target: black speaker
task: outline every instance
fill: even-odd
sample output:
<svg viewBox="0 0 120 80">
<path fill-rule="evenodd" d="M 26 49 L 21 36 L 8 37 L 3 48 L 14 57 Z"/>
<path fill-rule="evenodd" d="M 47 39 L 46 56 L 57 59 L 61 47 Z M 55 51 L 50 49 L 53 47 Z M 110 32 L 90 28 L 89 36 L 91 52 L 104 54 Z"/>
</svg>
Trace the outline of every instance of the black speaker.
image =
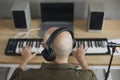
<svg viewBox="0 0 120 80">
<path fill-rule="evenodd" d="M 102 30 L 104 18 L 104 7 L 102 3 L 97 3 L 93 2 L 95 3 L 89 3 L 88 12 L 88 31 L 91 32 L 101 32 Z"/>
<path fill-rule="evenodd" d="M 16 29 L 29 29 L 31 21 L 30 10 L 29 2 L 25 1 L 15 1 L 15 2 L 11 10 L 12 12 L 14 23 Z"/>
</svg>

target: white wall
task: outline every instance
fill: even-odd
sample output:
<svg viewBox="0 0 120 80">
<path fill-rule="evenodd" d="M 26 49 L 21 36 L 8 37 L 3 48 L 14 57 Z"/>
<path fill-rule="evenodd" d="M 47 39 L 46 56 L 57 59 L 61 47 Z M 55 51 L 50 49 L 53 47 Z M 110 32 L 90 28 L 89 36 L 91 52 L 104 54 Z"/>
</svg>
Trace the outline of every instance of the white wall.
<svg viewBox="0 0 120 80">
<path fill-rule="evenodd" d="M 83 19 L 87 18 L 88 2 L 94 1 L 97 2 L 103 2 L 105 9 L 106 14 L 105 12 L 105 18 L 108 19 L 120 19 L 120 0 L 26 0 L 30 2 L 31 14 L 32 18 L 40 18 L 40 2 L 74 2 L 75 4 L 75 10 L 74 14 L 75 18 L 78 18 Z M 15 0 L 0 0 L 0 18 L 10 18 L 12 17 L 11 12 L 11 8 Z"/>
</svg>

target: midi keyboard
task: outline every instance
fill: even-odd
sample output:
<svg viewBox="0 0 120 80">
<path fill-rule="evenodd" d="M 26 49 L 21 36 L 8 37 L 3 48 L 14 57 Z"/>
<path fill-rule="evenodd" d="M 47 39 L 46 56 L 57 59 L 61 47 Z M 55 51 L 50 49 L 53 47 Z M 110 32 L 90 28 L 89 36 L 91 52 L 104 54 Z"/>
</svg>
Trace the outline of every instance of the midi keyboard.
<svg viewBox="0 0 120 80">
<path fill-rule="evenodd" d="M 38 55 L 41 54 L 42 50 L 44 49 L 41 43 L 43 39 L 33 39 L 29 38 L 31 39 L 9 39 L 7 45 L 6 44 L 5 54 L 8 55 L 20 55 L 20 50 L 22 50 L 23 46 L 27 46 L 31 47 L 31 51 L 32 53 L 37 52 L 38 52 Z M 109 54 L 110 51 L 108 47 L 103 47 L 103 43 L 108 41 L 107 40 L 106 38 L 76 38 L 76 47 L 80 47 L 78 46 L 83 45 L 84 48 L 87 48 L 86 54 L 91 55 L 102 55 Z"/>
</svg>

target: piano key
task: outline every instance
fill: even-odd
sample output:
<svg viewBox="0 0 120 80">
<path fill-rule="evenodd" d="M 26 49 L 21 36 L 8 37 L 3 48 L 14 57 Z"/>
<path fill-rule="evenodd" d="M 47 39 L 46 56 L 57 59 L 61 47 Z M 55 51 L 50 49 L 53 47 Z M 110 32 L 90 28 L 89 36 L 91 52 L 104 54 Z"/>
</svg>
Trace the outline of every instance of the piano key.
<svg viewBox="0 0 120 80">
<path fill-rule="evenodd" d="M 79 46 L 81 46 L 81 41 L 77 40 L 79 41 Z"/>
<path fill-rule="evenodd" d="M 97 41 L 98 43 L 98 47 L 100 47 L 100 45 L 99 41 Z"/>
<path fill-rule="evenodd" d="M 93 47 L 92 42 L 93 41 L 90 41 L 91 47 Z"/>
<path fill-rule="evenodd" d="M 98 43 L 99 42 L 95 41 L 96 47 L 98 47 Z"/>
<path fill-rule="evenodd" d="M 23 40 L 21 43 L 21 49 L 23 46 Z"/>
<path fill-rule="evenodd" d="M 19 48 L 23 47 L 22 46 L 22 41 L 20 41 L 19 46 L 20 44 Z"/>
<path fill-rule="evenodd" d="M 39 48 L 41 44 L 42 45 L 40 41 L 39 42 L 38 46 Z"/>
<path fill-rule="evenodd" d="M 76 48 L 78 48 L 78 41 L 76 41 Z"/>
<path fill-rule="evenodd" d="M 33 41 L 33 47 L 36 48 L 36 41 Z"/>
<path fill-rule="evenodd" d="M 91 46 L 91 45 L 90 41 L 88 41 L 89 45 L 90 48 Z"/>
<path fill-rule="evenodd" d="M 88 48 L 88 44 L 86 40 L 85 43 L 85 48 Z"/>
<path fill-rule="evenodd" d="M 17 43 L 17 47 L 21 47 L 20 46 L 19 42 L 20 44 L 19 40 Z"/>
<path fill-rule="evenodd" d="M 100 47 L 100 44 L 98 40 L 98 47 Z"/>
<path fill-rule="evenodd" d="M 32 41 L 30 41 L 30 47 L 32 47 Z"/>
<path fill-rule="evenodd" d="M 95 44 L 94 40 L 93 42 L 92 40 L 92 47 L 96 47 Z"/>
<path fill-rule="evenodd" d="M 31 48 L 32 43 L 30 40 L 29 48 L 30 46 Z"/>
<path fill-rule="evenodd" d="M 37 40 L 36 42 L 36 48 L 38 48 L 38 46 L 39 42 Z"/>
<path fill-rule="evenodd" d="M 28 46 L 30 47 L 31 46 L 31 42 L 30 40 Z"/>
<path fill-rule="evenodd" d="M 100 45 L 100 47 L 102 47 L 102 43 L 101 42 L 103 41 L 99 41 Z"/>
<path fill-rule="evenodd" d="M 85 49 L 85 44 L 83 40 L 83 46 Z"/>
<path fill-rule="evenodd" d="M 90 47 L 89 44 L 88 40 L 87 43 L 87 47 Z"/>
<path fill-rule="evenodd" d="M 18 46 L 20 49 L 21 45 L 21 41 L 18 41 Z"/>
<path fill-rule="evenodd" d="M 40 45 L 40 49 L 39 47 L 37 52 L 40 54 L 41 54 L 44 49 L 42 45 Z"/>
<path fill-rule="evenodd" d="M 18 53 L 20 46 L 20 42 L 18 42 L 16 48 L 15 52 Z"/>
<path fill-rule="evenodd" d="M 26 45 L 26 41 L 23 42 L 23 47 L 27 46 Z"/>
<path fill-rule="evenodd" d="M 29 42 L 27 40 L 26 42 L 26 46 L 28 46 Z"/>
<path fill-rule="evenodd" d="M 33 47 L 33 41 L 31 41 L 31 47 Z"/>
<path fill-rule="evenodd" d="M 81 46 L 82 44 L 84 48 L 83 42 L 81 39 Z"/>
<path fill-rule="evenodd" d="M 78 47 L 80 47 L 80 41 L 78 39 L 77 43 L 78 41 Z"/>
</svg>

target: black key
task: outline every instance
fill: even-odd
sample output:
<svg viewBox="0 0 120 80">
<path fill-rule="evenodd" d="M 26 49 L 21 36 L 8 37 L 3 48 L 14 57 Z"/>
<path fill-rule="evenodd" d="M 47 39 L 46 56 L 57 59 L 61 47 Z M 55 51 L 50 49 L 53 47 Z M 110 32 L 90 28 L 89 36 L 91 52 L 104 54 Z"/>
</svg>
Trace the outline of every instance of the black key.
<svg viewBox="0 0 120 80">
<path fill-rule="evenodd" d="M 21 41 L 21 49 L 23 46 L 23 41 Z"/>
<path fill-rule="evenodd" d="M 82 44 L 80 40 L 79 42 L 79 46 Z"/>
<path fill-rule="evenodd" d="M 89 44 L 91 48 L 91 44 L 89 40 Z"/>
<path fill-rule="evenodd" d="M 100 47 L 100 42 L 98 40 L 98 47 Z"/>
<path fill-rule="evenodd" d="M 83 40 L 83 46 L 85 49 L 85 44 Z"/>
<path fill-rule="evenodd" d="M 97 48 L 97 41 L 95 41 L 95 45 Z"/>
<path fill-rule="evenodd" d="M 78 43 L 78 47 L 80 47 L 80 46 L 79 42 L 81 41 L 77 41 Z"/>
<path fill-rule="evenodd" d="M 99 47 L 98 42 L 99 41 L 96 41 L 97 47 Z"/>
<path fill-rule="evenodd" d="M 32 41 L 30 41 L 30 47 L 32 47 Z"/>
<path fill-rule="evenodd" d="M 19 48 L 23 47 L 22 46 L 22 41 L 20 41 L 20 45 Z"/>
<path fill-rule="evenodd" d="M 31 47 L 33 47 L 33 41 L 31 41 Z"/>
<path fill-rule="evenodd" d="M 36 41 L 36 48 L 38 48 L 39 42 L 40 41 Z"/>
<path fill-rule="evenodd" d="M 21 42 L 20 40 L 18 43 L 18 48 L 20 48 Z"/>
<path fill-rule="evenodd" d="M 100 47 L 100 41 L 98 41 L 98 47 Z"/>
<path fill-rule="evenodd" d="M 82 39 L 81 43 L 82 41 L 83 48 L 84 46 L 84 44 Z"/>
<path fill-rule="evenodd" d="M 31 44 L 29 40 L 28 45 L 29 48 Z"/>
<path fill-rule="evenodd" d="M 89 46 L 90 48 L 89 44 L 89 41 L 87 41 L 88 48 Z"/>
<path fill-rule="evenodd" d="M 102 48 L 101 43 L 103 41 L 99 41 L 100 48 L 101 46 Z"/>
<path fill-rule="evenodd" d="M 93 47 L 92 42 L 93 41 L 90 41 L 91 47 Z"/>
<path fill-rule="evenodd" d="M 37 48 L 40 48 L 41 43 L 42 42 L 38 41 Z"/>
<path fill-rule="evenodd" d="M 37 48 L 37 41 L 35 41 L 35 48 Z"/>
<path fill-rule="evenodd" d="M 26 40 L 26 46 L 30 45 L 29 44 L 28 40 L 27 42 Z"/>
</svg>

